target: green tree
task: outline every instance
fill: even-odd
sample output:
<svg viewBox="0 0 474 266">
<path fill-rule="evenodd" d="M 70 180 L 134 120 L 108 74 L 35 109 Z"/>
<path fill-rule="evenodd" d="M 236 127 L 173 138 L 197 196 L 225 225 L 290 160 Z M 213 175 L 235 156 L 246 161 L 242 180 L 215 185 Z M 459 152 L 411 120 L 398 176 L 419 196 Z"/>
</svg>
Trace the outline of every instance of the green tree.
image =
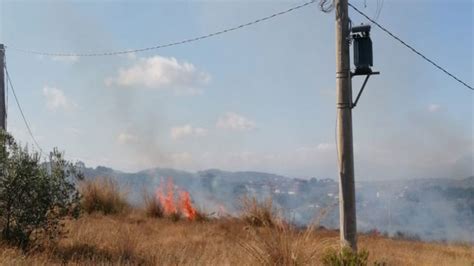
<svg viewBox="0 0 474 266">
<path fill-rule="evenodd" d="M 24 249 L 28 248 L 32 243 L 38 244 L 41 239 L 53 240 L 58 238 L 61 233 L 62 221 L 67 217 L 79 217 L 79 194 L 75 186 L 75 178 L 81 178 L 72 164 L 64 159 L 62 154 L 56 149 L 50 153 L 48 162 L 41 163 L 41 155 L 36 152 L 29 152 L 28 148 L 17 144 L 9 134 L 2 131 L 0 135 L 0 224 L 1 238 L 8 243 L 19 246 Z"/>
</svg>

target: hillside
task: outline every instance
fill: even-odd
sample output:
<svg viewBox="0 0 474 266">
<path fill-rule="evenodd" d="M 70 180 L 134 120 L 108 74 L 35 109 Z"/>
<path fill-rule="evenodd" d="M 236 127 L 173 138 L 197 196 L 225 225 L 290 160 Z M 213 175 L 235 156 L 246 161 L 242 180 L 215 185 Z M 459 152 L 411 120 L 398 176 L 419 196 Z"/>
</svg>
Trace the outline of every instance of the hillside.
<svg viewBox="0 0 474 266">
<path fill-rule="evenodd" d="M 128 192 L 128 196 L 132 203 L 138 206 L 143 201 L 142 194 L 144 189 L 153 194 L 162 182 L 166 182 L 171 177 L 175 186 L 189 191 L 195 204 L 210 213 L 224 209 L 227 213 L 234 214 L 239 211 L 239 199 L 245 195 L 252 195 L 263 199 L 271 196 L 276 206 L 284 210 L 286 218 L 297 224 L 304 225 L 312 221 L 322 209 L 329 209 L 329 213 L 320 223 L 327 228 L 338 228 L 338 212 L 335 206 L 338 199 L 338 183 L 330 179 L 296 179 L 274 174 L 255 172 L 231 172 L 213 169 L 193 173 L 179 170 L 158 168 L 132 173 L 125 173 L 104 167 L 90 168 L 83 166 L 82 170 L 87 177 L 108 176 L 117 180 Z M 474 242 L 474 177 L 467 178 L 419 179 L 383 181 L 365 181 L 356 183 L 357 195 L 358 227 L 361 232 L 376 230 L 393 235 L 401 233 L 417 236 L 424 240 L 441 240 Z"/>
<path fill-rule="evenodd" d="M 293 229 L 284 231 L 274 228 L 259 228 L 249 227 L 240 220 L 230 219 L 223 219 L 199 223 L 186 221 L 172 222 L 167 219 L 157 219 L 147 218 L 139 212 L 115 216 L 90 215 L 67 223 L 68 234 L 55 248 L 42 251 L 34 251 L 26 255 L 17 249 L 0 246 L 0 260 L 2 265 L 48 265 L 65 263 L 87 265 L 107 264 L 146 265 L 259 265 L 271 262 L 281 258 L 293 258 L 295 263 L 301 265 L 319 265 L 324 252 L 333 247 L 337 247 L 338 231 L 320 230 L 314 231 L 309 234 Z M 359 235 L 359 248 L 369 250 L 369 265 L 376 261 L 387 263 L 384 265 L 471 265 L 474 261 L 474 251 L 472 246 L 464 245 L 429 243 L 415 241 L 391 239 L 375 234 Z"/>
</svg>

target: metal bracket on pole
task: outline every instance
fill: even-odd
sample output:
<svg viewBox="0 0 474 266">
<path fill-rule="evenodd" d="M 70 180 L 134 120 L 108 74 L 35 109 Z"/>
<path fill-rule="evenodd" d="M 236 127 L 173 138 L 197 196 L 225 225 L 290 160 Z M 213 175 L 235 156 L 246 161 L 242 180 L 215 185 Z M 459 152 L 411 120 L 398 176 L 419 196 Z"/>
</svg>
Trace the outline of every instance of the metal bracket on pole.
<svg viewBox="0 0 474 266">
<path fill-rule="evenodd" d="M 379 72 L 370 72 L 366 74 L 366 77 L 358 94 L 356 98 L 355 102 L 353 102 L 350 108 L 353 109 L 357 104 L 360 98 L 368 80 L 371 75 L 377 75 L 381 73 Z M 351 79 L 354 76 L 359 75 L 361 74 L 351 73 Z"/>
</svg>

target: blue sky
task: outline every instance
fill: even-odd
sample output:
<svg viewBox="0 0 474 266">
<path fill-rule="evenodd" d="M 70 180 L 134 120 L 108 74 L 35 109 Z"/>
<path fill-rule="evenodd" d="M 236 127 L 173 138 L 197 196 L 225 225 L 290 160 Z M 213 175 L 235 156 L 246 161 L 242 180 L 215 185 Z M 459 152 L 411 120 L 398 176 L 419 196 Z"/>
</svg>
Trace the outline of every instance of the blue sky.
<svg viewBox="0 0 474 266">
<path fill-rule="evenodd" d="M 335 146 L 335 110 L 334 13 L 322 13 L 315 4 L 280 17 L 237 31 L 194 43 L 124 56 L 63 58 L 40 56 L 7 50 L 8 68 L 25 113 L 41 146 L 47 151 L 58 146 L 71 159 L 85 161 L 89 166 L 104 165 L 129 172 L 152 167 L 171 167 L 189 170 L 212 168 L 267 171 L 297 177 L 337 178 Z M 356 165 L 356 179 L 381 179 L 427 177 L 462 177 L 473 174 L 473 93 L 424 61 L 378 29 L 373 28 L 374 66 L 382 74 L 371 79 L 353 115 Z M 51 52 L 78 52 L 132 49 L 181 40 L 234 26 L 303 3 L 298 1 L 10 1 L 0 0 L 0 42 L 12 47 Z M 473 85 L 473 2 L 469 0 L 445 1 L 386 1 L 378 21 L 469 84 Z M 32 143 L 10 94 L 8 128 L 22 143 Z M 377 0 L 351 2 L 372 17 L 375 13 Z M 351 18 L 355 25 L 366 21 L 352 11 Z M 353 79 L 353 90 L 359 90 L 362 79 Z"/>
</svg>

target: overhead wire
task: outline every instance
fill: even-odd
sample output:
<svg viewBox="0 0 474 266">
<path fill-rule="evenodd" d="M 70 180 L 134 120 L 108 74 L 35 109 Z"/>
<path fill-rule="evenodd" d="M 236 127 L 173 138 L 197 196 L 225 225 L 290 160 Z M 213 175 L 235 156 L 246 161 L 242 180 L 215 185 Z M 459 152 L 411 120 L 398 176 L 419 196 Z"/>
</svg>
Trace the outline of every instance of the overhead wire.
<svg viewBox="0 0 474 266">
<path fill-rule="evenodd" d="M 103 56 L 122 55 L 124 54 L 141 52 L 175 46 L 193 42 L 205 39 L 233 31 L 256 24 L 293 11 L 315 3 L 318 0 L 312 0 L 299 5 L 249 22 L 233 27 L 218 31 L 208 34 L 175 42 L 148 47 L 136 49 L 116 51 L 104 52 L 78 53 L 43 52 L 32 50 L 28 50 L 9 46 L 5 46 L 5 48 L 20 52 L 46 56 L 69 57 L 84 57 Z M 474 88 L 427 57 L 384 27 L 380 25 L 377 21 L 383 6 L 383 0 L 381 3 L 377 2 L 377 10 L 375 19 L 371 18 L 363 12 L 350 3 L 347 4 L 358 13 L 364 17 L 395 39 L 415 53 L 434 66 L 469 89 L 474 90 Z M 321 11 L 328 12 L 334 8 L 334 1 L 328 0 L 320 0 Z"/>
<path fill-rule="evenodd" d="M 77 53 L 49 52 L 42 52 L 40 51 L 23 49 L 10 46 L 4 46 L 7 48 L 19 52 L 40 55 L 44 56 L 65 57 L 85 57 L 106 56 L 121 55 L 125 54 L 142 52 L 180 45 L 197 41 L 209 38 L 240 29 L 280 16 L 291 12 L 310 5 L 315 3 L 318 0 L 312 0 L 293 7 L 258 19 L 242 24 L 204 35 L 183 40 L 164 44 L 159 44 L 154 46 L 136 49 L 115 51 L 103 52 Z"/>
<path fill-rule="evenodd" d="M 104 52 L 78 53 L 45 52 L 23 49 L 5 45 L 3 48 L 19 52 L 44 56 L 65 57 L 82 57 L 105 56 L 121 55 L 125 54 L 141 52 L 169 47 L 193 42 L 205 39 L 243 28 L 280 16 L 315 3 L 318 0 L 312 0 L 299 5 L 252 21 L 229 28 L 204 35 L 175 42 L 148 47 L 136 49 L 116 51 Z M 43 154 L 43 150 L 36 139 L 32 131 L 29 123 L 24 113 L 17 95 L 16 95 L 6 63 L 5 64 L 5 70 L 7 78 L 7 90 L 9 85 L 27 130 L 34 144 L 41 154 Z"/>
<path fill-rule="evenodd" d="M 456 76 L 448 71 L 444 68 L 423 54 L 412 46 L 407 43 L 390 31 L 371 18 L 363 12 L 350 3 L 347 4 L 358 13 L 374 24 L 376 26 L 393 38 L 409 49 L 416 54 L 449 76 L 458 82 L 466 87 L 471 90 L 474 90 L 474 88 L 466 83 Z"/>
<path fill-rule="evenodd" d="M 273 18 L 293 11 L 307 6 L 316 2 L 318 0 L 313 0 L 274 14 L 254 20 L 250 22 L 208 34 L 175 42 L 137 49 L 106 52 L 80 53 L 63 53 L 43 52 L 31 50 L 27 50 L 9 46 L 5 46 L 5 48 L 21 52 L 46 56 L 54 56 L 75 57 L 79 56 L 84 57 L 121 55 L 124 54 L 141 52 L 179 45 L 193 42 L 205 39 L 233 31 L 259 23 Z M 380 25 L 377 21 L 383 6 L 383 0 L 379 5 L 378 1 L 377 6 L 376 16 L 374 20 L 368 16 L 350 3 L 347 4 L 358 13 L 367 19 L 376 26 L 385 32 L 393 38 L 434 66 L 449 76 L 469 89 L 474 90 L 474 88 L 463 81 L 427 57 L 384 27 Z M 10 87 L 24 122 L 29 134 L 38 150 L 43 153 L 42 149 L 34 136 L 30 126 L 26 118 L 13 86 L 6 64 L 5 65 L 5 69 L 8 83 L 7 86 L 7 92 Z M 326 12 L 333 8 L 333 1 L 323 1 L 319 2 L 322 10 Z"/>
<path fill-rule="evenodd" d="M 21 115 L 23 119 L 25 125 L 30 136 L 33 141 L 33 142 L 40 153 L 40 156 L 42 156 L 43 152 L 43 150 L 37 141 L 26 118 L 18 98 L 15 91 L 14 87 L 12 83 L 10 75 L 8 71 L 7 65 L 5 63 L 5 71 L 7 79 L 7 81 L 9 84 L 15 100 L 19 109 Z"/>
</svg>

